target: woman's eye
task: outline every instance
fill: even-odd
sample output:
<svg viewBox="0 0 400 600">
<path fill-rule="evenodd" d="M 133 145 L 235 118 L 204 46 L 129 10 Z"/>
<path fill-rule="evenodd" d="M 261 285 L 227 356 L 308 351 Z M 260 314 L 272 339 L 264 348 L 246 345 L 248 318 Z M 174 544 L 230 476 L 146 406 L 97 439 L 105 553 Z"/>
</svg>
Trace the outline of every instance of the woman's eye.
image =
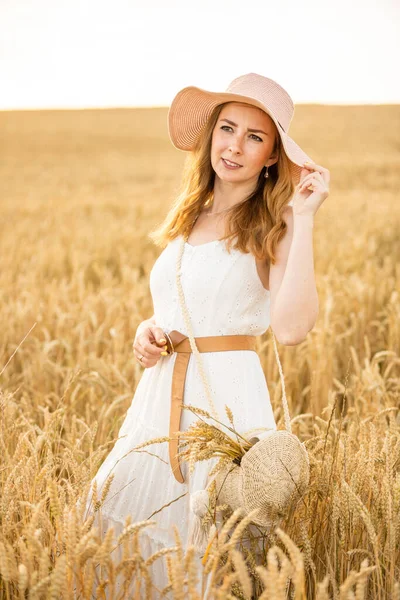
<svg viewBox="0 0 400 600">
<path fill-rule="evenodd" d="M 263 140 L 258 136 L 254 134 L 252 134 L 250 135 L 258 140 L 256 141 L 258 141 L 262 142 Z M 229 126 L 221 126 L 221 129 L 224 130 L 225 130 L 225 128 L 232 130 L 230 129 L 233 129 Z"/>
</svg>

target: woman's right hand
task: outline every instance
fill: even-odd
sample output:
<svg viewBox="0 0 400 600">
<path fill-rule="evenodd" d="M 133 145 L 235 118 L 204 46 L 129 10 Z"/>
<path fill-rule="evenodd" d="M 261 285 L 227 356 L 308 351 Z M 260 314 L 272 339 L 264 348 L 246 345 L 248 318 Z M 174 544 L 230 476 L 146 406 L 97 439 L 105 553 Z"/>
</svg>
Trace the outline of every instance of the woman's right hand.
<svg viewBox="0 0 400 600">
<path fill-rule="evenodd" d="M 162 329 L 158 327 L 150 320 L 145 320 L 138 326 L 133 344 L 133 351 L 136 358 L 143 367 L 148 368 L 155 366 L 160 358 L 167 355 L 167 339 Z M 138 359 L 143 356 L 141 360 Z"/>
</svg>

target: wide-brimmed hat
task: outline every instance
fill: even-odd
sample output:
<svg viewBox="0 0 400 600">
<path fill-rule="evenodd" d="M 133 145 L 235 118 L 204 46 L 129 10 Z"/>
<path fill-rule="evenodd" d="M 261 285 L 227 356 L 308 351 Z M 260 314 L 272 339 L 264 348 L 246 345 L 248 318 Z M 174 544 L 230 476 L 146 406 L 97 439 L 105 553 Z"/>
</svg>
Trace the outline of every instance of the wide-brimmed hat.
<svg viewBox="0 0 400 600">
<path fill-rule="evenodd" d="M 186 151 L 193 150 L 199 135 L 215 107 L 223 103 L 234 101 L 246 103 L 259 108 L 266 112 L 273 120 L 279 133 L 284 150 L 290 162 L 291 173 L 295 184 L 299 183 L 302 165 L 307 161 L 314 162 L 287 133 L 294 113 L 294 104 L 288 92 L 274 80 L 255 73 L 248 73 L 234 79 L 228 86 L 225 92 L 213 92 L 193 86 L 189 86 L 180 90 L 173 99 L 168 112 L 168 128 L 170 139 L 176 148 Z"/>
</svg>

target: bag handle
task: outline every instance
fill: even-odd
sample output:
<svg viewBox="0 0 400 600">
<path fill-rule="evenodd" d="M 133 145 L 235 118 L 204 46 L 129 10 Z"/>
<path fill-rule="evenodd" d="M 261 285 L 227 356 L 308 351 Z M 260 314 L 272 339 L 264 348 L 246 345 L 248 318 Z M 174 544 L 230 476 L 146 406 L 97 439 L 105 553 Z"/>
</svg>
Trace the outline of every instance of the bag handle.
<svg viewBox="0 0 400 600">
<path fill-rule="evenodd" d="M 181 265 L 186 239 L 182 236 L 177 258 L 176 269 L 176 280 L 178 291 L 178 295 L 183 317 L 188 333 L 191 349 L 193 353 L 196 357 L 199 370 L 207 396 L 211 412 L 214 418 L 218 419 L 218 414 L 212 399 L 210 387 L 205 372 L 201 354 L 197 347 L 191 326 L 189 313 L 186 305 L 182 286 L 180 278 L 181 276 Z M 282 387 L 282 399 L 285 427 L 286 430 L 291 433 L 291 426 L 289 410 L 286 395 L 283 372 L 279 357 L 274 334 L 270 327 L 273 340 L 274 350 L 276 356 Z"/>
</svg>

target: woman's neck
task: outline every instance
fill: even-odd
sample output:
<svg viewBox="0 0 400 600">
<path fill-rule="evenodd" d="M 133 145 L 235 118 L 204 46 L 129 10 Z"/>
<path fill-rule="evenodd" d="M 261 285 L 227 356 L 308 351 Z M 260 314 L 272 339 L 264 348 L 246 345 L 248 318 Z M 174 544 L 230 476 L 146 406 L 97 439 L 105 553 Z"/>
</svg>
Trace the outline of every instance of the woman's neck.
<svg viewBox="0 0 400 600">
<path fill-rule="evenodd" d="M 219 212 L 231 208 L 237 204 L 241 203 L 248 197 L 249 197 L 254 190 L 254 182 L 247 181 L 240 184 L 235 184 L 222 181 L 217 177 L 214 184 L 213 197 L 210 204 L 212 212 Z"/>
</svg>

